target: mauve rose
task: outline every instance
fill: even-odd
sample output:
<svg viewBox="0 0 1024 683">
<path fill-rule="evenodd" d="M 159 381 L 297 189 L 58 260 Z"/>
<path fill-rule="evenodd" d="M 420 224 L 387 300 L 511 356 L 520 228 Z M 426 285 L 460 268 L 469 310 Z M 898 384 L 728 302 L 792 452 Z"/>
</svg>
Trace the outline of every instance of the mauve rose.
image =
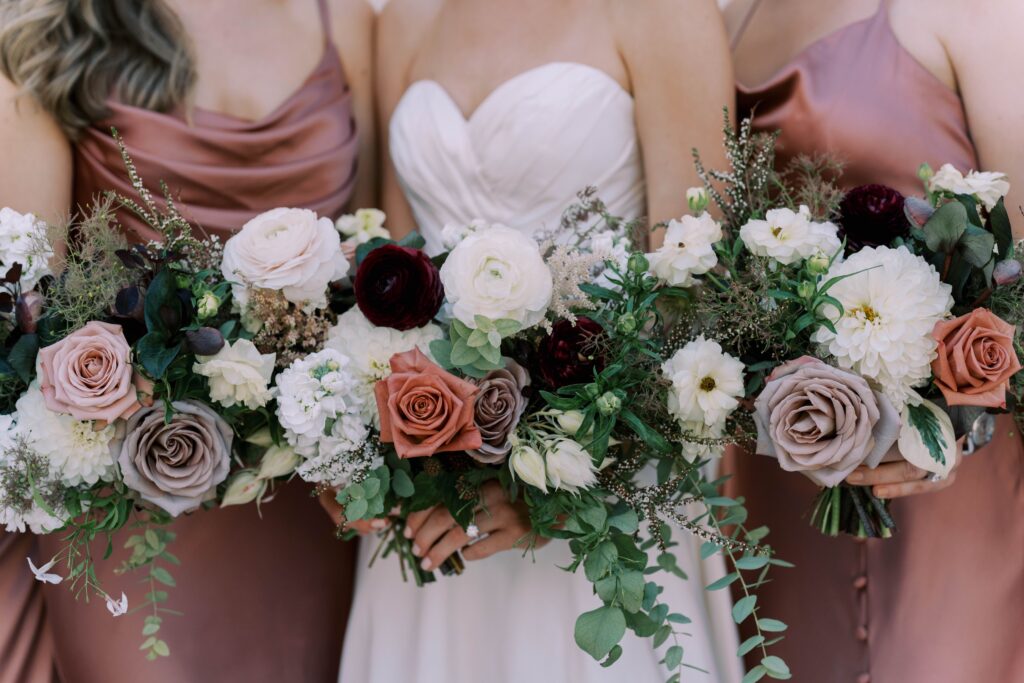
<svg viewBox="0 0 1024 683">
<path fill-rule="evenodd" d="M 93 321 L 64 339 L 39 351 L 40 384 L 47 407 L 54 412 L 69 414 L 79 420 L 95 420 L 107 422 L 129 417 L 141 408 L 139 393 L 151 393 L 152 385 L 135 373 L 131 361 L 131 349 L 119 325 Z"/>
<path fill-rule="evenodd" d="M 479 388 L 475 403 L 475 423 L 481 434 L 483 444 L 479 448 L 467 451 L 472 458 L 484 464 L 498 464 L 506 459 L 511 449 L 509 437 L 518 424 L 527 404 L 522 390 L 531 383 L 526 370 L 513 361 L 508 360 L 505 368 L 489 372 L 485 377 L 479 380 L 472 380 Z"/>
<path fill-rule="evenodd" d="M 876 467 L 898 438 L 901 424 L 900 415 L 885 396 L 871 388 L 861 376 L 828 365 L 817 359 L 806 356 L 780 366 L 774 371 L 755 403 L 755 421 L 758 432 L 757 453 L 777 458 L 783 470 L 801 472 L 820 486 L 832 487 L 840 483 L 858 466 Z"/>
<path fill-rule="evenodd" d="M 934 327 L 933 336 L 938 341 L 937 356 L 932 365 L 935 381 L 949 406 L 966 405 L 993 408 L 1005 408 L 1008 382 L 1022 367 L 1013 345 L 1016 328 L 984 308 L 978 308 L 968 314 L 952 320 L 941 321 Z"/>
<path fill-rule="evenodd" d="M 146 500 L 175 516 L 198 508 L 202 502 L 216 497 L 216 488 L 228 475 L 233 434 L 229 425 L 207 406 L 193 401 L 172 402 L 174 414 L 169 423 L 165 422 L 164 405 L 143 409 L 130 418 L 127 425 L 127 433 L 118 461 L 125 484 Z"/>
<path fill-rule="evenodd" d="M 390 244 L 373 249 L 359 266 L 354 283 L 354 287 L 358 306 L 368 320 L 378 327 L 388 327 L 403 331 L 424 326 L 434 318 L 443 303 L 444 292 L 438 269 L 424 252 L 420 250 Z"/>
<path fill-rule="evenodd" d="M 474 408 L 477 386 L 456 377 L 430 361 L 417 347 L 410 351 L 394 355 L 390 360 L 392 374 L 375 385 L 375 394 L 380 416 L 380 438 L 383 443 L 393 443 L 399 457 L 406 458 L 430 456 L 439 452 L 463 451 L 481 448 L 482 442 L 481 435 L 474 422 Z"/>
<path fill-rule="evenodd" d="M 573 384 L 588 383 L 593 381 L 593 371 L 603 369 L 604 359 L 596 353 L 594 342 L 596 337 L 603 334 L 603 328 L 596 322 L 584 316 L 579 316 L 574 326 L 570 321 L 563 319 L 555 323 L 550 334 L 541 341 L 538 356 L 538 367 L 541 379 L 548 387 L 557 388 Z"/>
<path fill-rule="evenodd" d="M 847 253 L 852 253 L 871 246 L 888 246 L 898 237 L 906 237 L 909 233 L 909 223 L 904 211 L 905 197 L 896 190 L 883 185 L 874 184 L 855 187 L 844 196 L 840 206 L 839 237 L 847 239 Z"/>
</svg>

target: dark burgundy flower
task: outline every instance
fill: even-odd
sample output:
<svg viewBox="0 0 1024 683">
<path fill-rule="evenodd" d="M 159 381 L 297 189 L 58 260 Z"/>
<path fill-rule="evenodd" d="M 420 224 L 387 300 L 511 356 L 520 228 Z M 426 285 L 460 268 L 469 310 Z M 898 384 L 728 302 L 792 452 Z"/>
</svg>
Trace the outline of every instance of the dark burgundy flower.
<svg viewBox="0 0 1024 683">
<path fill-rule="evenodd" d="M 874 184 L 856 187 L 846 194 L 840 206 L 839 237 L 847 239 L 847 253 L 855 252 L 865 247 L 884 246 L 890 245 L 897 237 L 906 237 L 909 233 L 909 225 L 904 210 L 904 196 L 894 189 L 883 185 Z"/>
<path fill-rule="evenodd" d="M 364 259 L 357 270 L 354 285 L 358 307 L 371 323 L 377 326 L 405 330 L 423 326 L 432 320 L 443 303 L 444 293 L 438 269 L 423 251 L 392 244 L 388 244 L 372 250 Z"/>
<path fill-rule="evenodd" d="M 561 320 L 555 323 L 551 332 L 540 344 L 537 363 L 540 377 L 547 386 L 555 388 L 573 384 L 588 383 L 593 380 L 594 370 L 602 370 L 604 366 L 604 359 L 598 351 L 595 337 L 603 334 L 603 329 L 599 324 L 589 318 L 580 316 L 575 326 L 567 320 Z"/>
</svg>

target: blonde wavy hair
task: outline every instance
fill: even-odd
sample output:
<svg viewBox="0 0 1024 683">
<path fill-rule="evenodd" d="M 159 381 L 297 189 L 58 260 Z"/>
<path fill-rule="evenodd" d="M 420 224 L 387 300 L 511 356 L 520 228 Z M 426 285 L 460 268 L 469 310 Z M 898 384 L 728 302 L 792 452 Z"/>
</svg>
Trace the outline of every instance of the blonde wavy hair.
<svg viewBox="0 0 1024 683">
<path fill-rule="evenodd" d="M 178 19 L 162 0 L 0 0 L 0 71 L 56 118 L 69 137 L 74 139 L 84 127 L 109 115 L 107 101 L 111 96 L 126 104 L 156 111 L 168 111 L 185 102 L 195 80 L 194 63 L 183 27 Z"/>
</svg>

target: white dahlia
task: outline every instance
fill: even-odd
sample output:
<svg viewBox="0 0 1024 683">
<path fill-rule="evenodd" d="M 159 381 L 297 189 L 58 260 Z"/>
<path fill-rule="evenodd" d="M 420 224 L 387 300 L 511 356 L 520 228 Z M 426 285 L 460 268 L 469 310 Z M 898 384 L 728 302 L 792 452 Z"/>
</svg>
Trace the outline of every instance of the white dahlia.
<svg viewBox="0 0 1024 683">
<path fill-rule="evenodd" d="M 432 341 L 442 339 L 444 335 L 440 327 L 431 323 L 419 328 L 402 331 L 387 327 L 379 327 L 372 324 L 358 308 L 354 307 L 339 317 L 337 324 L 330 329 L 325 348 L 339 351 L 350 359 L 348 370 L 357 380 L 355 393 L 361 401 L 361 414 L 365 424 L 379 426 L 379 417 L 374 392 L 375 384 L 391 374 L 390 360 L 393 356 L 416 348 L 432 359 L 429 346 Z"/>
<path fill-rule="evenodd" d="M 718 260 L 713 245 L 723 238 L 721 226 L 705 211 L 699 217 L 685 216 L 679 220 L 673 220 L 669 222 L 662 247 L 655 252 L 648 255 L 651 271 L 661 280 L 672 286 L 688 287 L 694 284 L 694 276 L 705 274 L 717 265 Z"/>
<path fill-rule="evenodd" d="M 66 485 L 95 484 L 100 480 L 112 481 L 115 471 L 115 464 L 123 435 L 119 433 L 120 423 L 110 424 L 101 429 L 96 429 L 96 422 L 78 420 L 69 415 L 52 412 L 46 406 L 43 395 L 36 380 L 16 403 L 19 432 L 37 453 L 48 460 L 52 474 Z"/>
<path fill-rule="evenodd" d="M 784 265 L 790 265 L 819 254 L 834 255 L 841 246 L 837 226 L 829 222 L 819 223 L 811 221 L 809 209 L 802 205 L 797 213 L 787 208 L 769 210 L 764 220 L 752 219 L 740 229 L 740 236 L 745 245 L 753 254 L 764 257 L 768 257 Z"/>
<path fill-rule="evenodd" d="M 701 336 L 675 352 L 673 356 L 662 365 L 662 372 L 672 383 L 668 398 L 668 408 L 683 424 L 697 422 L 709 427 L 724 421 L 738 407 L 738 399 L 744 396 L 743 363 L 723 351 L 719 344 Z"/>
<path fill-rule="evenodd" d="M 948 315 L 953 305 L 950 286 L 943 283 L 934 268 L 923 259 L 904 248 L 870 247 L 851 255 L 845 262 L 835 263 L 825 277 L 851 275 L 833 286 L 828 292 L 844 306 L 844 315 L 835 325 L 836 335 L 822 326 L 812 337 L 845 369 L 849 369 L 877 383 L 897 407 L 906 404 L 912 387 L 919 386 L 929 379 L 937 344 L 931 333 L 937 323 Z M 834 321 L 839 311 L 827 304 L 821 312 Z"/>
</svg>

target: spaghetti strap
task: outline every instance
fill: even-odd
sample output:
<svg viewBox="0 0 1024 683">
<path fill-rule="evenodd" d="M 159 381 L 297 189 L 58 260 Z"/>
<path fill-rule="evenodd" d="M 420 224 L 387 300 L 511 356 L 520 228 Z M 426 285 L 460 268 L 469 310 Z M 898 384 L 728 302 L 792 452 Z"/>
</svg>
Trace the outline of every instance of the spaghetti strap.
<svg viewBox="0 0 1024 683">
<path fill-rule="evenodd" d="M 330 10 L 327 4 L 328 0 L 317 0 L 318 10 L 325 44 L 332 44 L 330 25 Z"/>
<path fill-rule="evenodd" d="M 730 49 L 734 51 L 748 28 L 763 0 L 754 0 L 743 19 L 736 33 L 730 41 Z M 887 0 L 882 0 L 883 3 Z"/>
</svg>

